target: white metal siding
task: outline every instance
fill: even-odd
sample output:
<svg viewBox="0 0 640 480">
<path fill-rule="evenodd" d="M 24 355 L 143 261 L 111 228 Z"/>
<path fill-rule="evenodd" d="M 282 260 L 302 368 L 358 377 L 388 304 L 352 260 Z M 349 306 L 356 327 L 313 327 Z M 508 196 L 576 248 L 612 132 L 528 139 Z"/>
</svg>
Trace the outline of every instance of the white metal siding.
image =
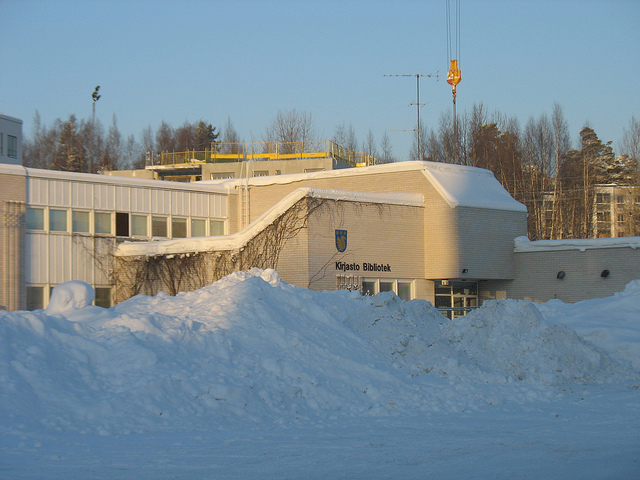
<svg viewBox="0 0 640 480">
<path fill-rule="evenodd" d="M 49 247 L 48 251 L 49 257 L 49 283 L 54 284 L 58 284 L 73 279 L 71 275 L 71 236 L 67 235 L 50 234 L 49 237 Z"/>
<path fill-rule="evenodd" d="M 70 206 L 71 202 L 71 189 L 69 181 L 59 180 L 49 180 L 49 200 L 48 204 L 51 206 L 62 207 L 66 207 Z"/>
<path fill-rule="evenodd" d="M 93 193 L 92 184 L 82 182 L 70 183 L 71 193 L 71 206 L 75 208 L 91 208 L 93 204 Z"/>
<path fill-rule="evenodd" d="M 113 185 L 97 184 L 93 184 L 94 198 L 94 208 L 100 210 L 115 210 L 115 189 Z"/>
<path fill-rule="evenodd" d="M 150 211 L 151 201 L 150 190 L 146 188 L 131 188 L 131 212 L 146 213 Z"/>
<path fill-rule="evenodd" d="M 206 194 L 198 193 L 191 193 L 191 215 L 201 217 L 205 216 L 209 216 L 208 199 Z"/>
<path fill-rule="evenodd" d="M 72 277 L 75 280 L 80 280 L 92 284 L 93 282 L 93 277 L 92 275 L 94 259 L 92 254 L 93 248 L 93 239 L 90 237 L 74 235 L 72 238 L 73 247 L 71 251 L 70 259 L 71 263 Z"/>
<path fill-rule="evenodd" d="M 175 215 L 184 216 L 189 215 L 189 196 L 187 192 L 179 191 L 172 191 L 171 194 L 171 204 L 172 214 Z"/>
<path fill-rule="evenodd" d="M 155 214 L 159 214 L 166 215 L 170 214 L 171 210 L 171 200 L 170 191 L 163 190 L 157 189 L 152 189 L 151 192 L 151 212 Z"/>
<path fill-rule="evenodd" d="M 29 181 L 27 183 L 27 198 L 26 200 L 28 205 L 46 205 L 48 196 L 48 180 L 44 179 L 36 178 L 29 178 Z"/>
<path fill-rule="evenodd" d="M 209 196 L 209 211 L 208 216 L 216 218 L 226 218 L 227 214 L 227 197 L 221 195 Z"/>
<path fill-rule="evenodd" d="M 27 233 L 25 239 L 25 255 L 27 266 L 25 273 L 25 281 L 29 284 L 38 284 L 47 283 L 47 251 L 48 235 L 40 233 Z"/>
<path fill-rule="evenodd" d="M 116 211 L 129 211 L 131 207 L 130 196 L 130 187 L 126 186 L 122 186 L 116 185 L 115 190 L 115 198 L 116 202 L 115 207 Z"/>
</svg>

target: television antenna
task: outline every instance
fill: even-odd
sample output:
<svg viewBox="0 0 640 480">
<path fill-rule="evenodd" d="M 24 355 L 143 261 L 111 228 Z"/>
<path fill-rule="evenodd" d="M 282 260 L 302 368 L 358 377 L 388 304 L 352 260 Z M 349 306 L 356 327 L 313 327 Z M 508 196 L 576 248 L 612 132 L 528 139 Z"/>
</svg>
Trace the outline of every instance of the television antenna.
<svg viewBox="0 0 640 480">
<path fill-rule="evenodd" d="M 421 140 L 420 123 L 420 107 L 425 105 L 424 103 L 420 103 L 420 77 L 436 77 L 437 80 L 439 80 L 439 71 L 435 74 L 393 74 L 383 75 L 386 77 L 416 77 L 416 101 L 410 103 L 411 106 L 415 105 L 417 109 L 417 124 L 415 129 L 411 130 L 402 130 L 405 131 L 415 131 L 417 136 L 417 141 L 418 153 L 421 160 L 422 158 Z"/>
</svg>

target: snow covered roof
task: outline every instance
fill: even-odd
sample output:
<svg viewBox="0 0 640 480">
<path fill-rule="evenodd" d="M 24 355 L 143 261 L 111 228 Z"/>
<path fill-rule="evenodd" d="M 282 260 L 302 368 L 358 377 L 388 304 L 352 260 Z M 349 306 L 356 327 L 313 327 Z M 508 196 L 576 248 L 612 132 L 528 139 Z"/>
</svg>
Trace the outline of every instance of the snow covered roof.
<svg viewBox="0 0 640 480">
<path fill-rule="evenodd" d="M 459 207 L 470 207 L 512 211 L 527 212 L 526 206 L 514 200 L 489 170 L 469 166 L 421 161 L 410 161 L 363 167 L 342 169 L 326 171 L 261 177 L 253 177 L 246 179 L 206 180 L 198 183 L 208 184 L 225 185 L 230 192 L 238 185 L 245 184 L 259 186 L 286 184 L 312 179 L 343 177 L 378 174 L 388 172 L 413 171 L 422 171 L 428 180 L 452 208 Z"/>
<path fill-rule="evenodd" d="M 242 247 L 252 238 L 297 202 L 306 196 L 336 200 L 373 203 L 424 207 L 424 197 L 420 194 L 394 193 L 378 193 L 331 190 L 307 187 L 302 187 L 293 191 L 244 229 L 231 235 L 187 238 L 149 242 L 127 242 L 120 244 L 116 252 L 116 256 L 137 256 L 144 255 L 149 256 L 236 249 Z"/>
<path fill-rule="evenodd" d="M 556 251 L 571 250 L 578 250 L 583 252 L 589 249 L 618 248 L 628 247 L 633 249 L 640 248 L 640 237 L 598 238 L 600 239 L 571 239 L 530 241 L 527 237 L 522 236 L 515 239 L 515 252 L 519 253 L 524 252 Z"/>
<path fill-rule="evenodd" d="M 496 179 L 491 171 L 473 167 L 430 162 L 424 162 L 424 174 L 449 205 L 453 208 L 457 206 L 513 211 L 526 212 L 528 208 L 523 204 L 516 201 Z"/>
</svg>

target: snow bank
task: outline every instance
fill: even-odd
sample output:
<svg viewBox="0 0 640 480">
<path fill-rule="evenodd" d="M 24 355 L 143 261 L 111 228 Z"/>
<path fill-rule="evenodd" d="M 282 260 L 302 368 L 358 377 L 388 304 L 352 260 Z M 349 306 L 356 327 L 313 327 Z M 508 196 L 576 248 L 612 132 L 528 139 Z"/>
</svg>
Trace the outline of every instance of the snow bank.
<svg viewBox="0 0 640 480">
<path fill-rule="evenodd" d="M 619 337 L 601 335 L 622 325 L 638 337 L 637 313 L 640 302 L 640 288 L 633 286 L 618 300 L 629 307 L 597 335 L 577 333 L 569 320 L 562 326 L 555 313 L 564 319 L 585 314 L 584 307 L 560 304 L 537 307 L 529 302 L 495 301 L 464 318 L 449 322 L 426 301 L 404 302 L 390 292 L 367 298 L 354 291 L 314 292 L 282 282 L 274 270 L 255 270 L 234 273 L 205 288 L 171 297 L 165 294 L 135 297 L 108 309 L 76 306 L 88 301 L 88 291 L 80 284 L 64 285 L 57 308 L 30 312 L 0 312 L 0 426 L 4 431 L 32 427 L 109 434 L 225 425 L 239 420 L 253 422 L 272 421 L 286 423 L 300 419 L 333 419 L 368 416 L 378 417 L 475 410 L 492 403 L 544 401 L 559 395 L 558 385 L 624 381 L 638 377 L 626 360 L 640 342 L 625 337 L 625 348 L 621 350 Z"/>
</svg>

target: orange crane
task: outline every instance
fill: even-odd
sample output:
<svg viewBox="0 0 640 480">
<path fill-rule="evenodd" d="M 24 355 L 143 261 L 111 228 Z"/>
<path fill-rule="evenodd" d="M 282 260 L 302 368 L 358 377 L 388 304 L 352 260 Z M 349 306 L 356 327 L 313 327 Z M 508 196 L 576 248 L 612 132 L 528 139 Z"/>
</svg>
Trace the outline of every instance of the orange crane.
<svg viewBox="0 0 640 480">
<path fill-rule="evenodd" d="M 457 162 L 457 121 L 456 108 L 457 86 L 461 79 L 461 72 L 458 66 L 458 62 L 460 50 L 460 0 L 455 0 L 455 32 L 452 36 L 451 19 L 452 15 L 450 5 L 450 0 L 446 0 L 447 30 L 447 54 L 450 64 L 450 68 L 447 74 L 447 82 L 452 86 L 454 145 L 454 162 Z M 453 36 L 455 45 L 452 49 L 452 37 Z"/>
</svg>

